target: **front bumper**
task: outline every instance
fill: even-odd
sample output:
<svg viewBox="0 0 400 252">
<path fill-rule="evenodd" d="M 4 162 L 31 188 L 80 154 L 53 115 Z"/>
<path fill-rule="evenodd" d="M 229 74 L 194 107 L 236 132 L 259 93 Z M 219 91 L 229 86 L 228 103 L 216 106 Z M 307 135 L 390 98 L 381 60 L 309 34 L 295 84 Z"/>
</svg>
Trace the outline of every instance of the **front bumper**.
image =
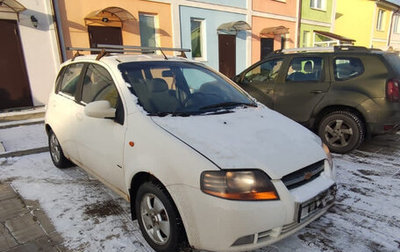
<svg viewBox="0 0 400 252">
<path fill-rule="evenodd" d="M 278 241 L 294 233 L 325 213 L 334 203 L 330 201 L 323 205 L 318 202 L 314 204 L 317 208 L 299 222 L 299 210 L 305 207 L 304 203 L 314 199 L 328 190 L 332 190 L 333 198 L 336 191 L 335 182 L 329 177 L 322 174 L 320 177 L 302 186 L 289 191 L 280 180 L 273 181 L 281 200 L 271 201 L 234 201 L 221 199 L 205 194 L 196 188 L 181 185 L 177 185 L 168 187 L 182 217 L 190 245 L 197 249 L 213 251 L 240 251 L 257 249 Z"/>
</svg>

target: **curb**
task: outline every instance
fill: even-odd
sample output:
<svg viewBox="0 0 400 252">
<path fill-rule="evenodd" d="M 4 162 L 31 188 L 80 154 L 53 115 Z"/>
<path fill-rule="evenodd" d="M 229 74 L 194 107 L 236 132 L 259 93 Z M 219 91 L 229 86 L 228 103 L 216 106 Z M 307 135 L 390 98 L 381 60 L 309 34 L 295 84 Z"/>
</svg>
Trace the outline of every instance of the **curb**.
<svg viewBox="0 0 400 252">
<path fill-rule="evenodd" d="M 1 153 L 0 156 L 0 158 L 16 157 L 28 155 L 41 153 L 50 151 L 48 147 L 38 147 L 40 148 L 35 148 L 27 150 L 16 151 L 12 152 Z"/>
<path fill-rule="evenodd" d="M 22 126 L 29 125 L 40 124 L 44 123 L 44 119 L 43 118 L 40 118 L 36 119 L 29 120 L 13 121 L 0 123 L 0 129 L 5 129 L 9 128 Z"/>
</svg>

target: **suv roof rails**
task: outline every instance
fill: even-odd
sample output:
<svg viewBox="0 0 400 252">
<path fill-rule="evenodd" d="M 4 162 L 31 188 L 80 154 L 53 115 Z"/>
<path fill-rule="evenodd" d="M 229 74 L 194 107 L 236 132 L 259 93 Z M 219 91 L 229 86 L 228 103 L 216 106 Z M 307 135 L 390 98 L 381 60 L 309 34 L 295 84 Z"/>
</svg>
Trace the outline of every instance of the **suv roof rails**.
<svg viewBox="0 0 400 252">
<path fill-rule="evenodd" d="M 110 53 L 154 53 L 159 50 L 163 55 L 165 59 L 169 59 L 166 56 L 163 51 L 174 51 L 181 52 L 180 57 L 186 58 L 185 52 L 190 52 L 190 49 L 178 48 L 156 47 L 145 47 L 137 46 L 121 45 L 99 44 L 98 43 L 97 48 L 91 48 L 71 47 L 67 47 L 67 50 L 76 51 L 72 59 L 72 61 L 78 56 L 82 56 L 81 52 L 86 51 L 95 52 L 99 53 L 95 60 L 101 59 L 102 57 L 106 56 Z"/>
<path fill-rule="evenodd" d="M 320 47 L 312 47 L 294 48 L 284 49 L 275 51 L 274 53 L 277 54 L 281 53 L 286 54 L 292 53 L 307 52 L 339 52 L 343 51 L 360 52 L 379 51 L 379 49 L 369 49 L 365 47 L 357 46 L 352 46 L 342 45 L 340 46 Z"/>
</svg>

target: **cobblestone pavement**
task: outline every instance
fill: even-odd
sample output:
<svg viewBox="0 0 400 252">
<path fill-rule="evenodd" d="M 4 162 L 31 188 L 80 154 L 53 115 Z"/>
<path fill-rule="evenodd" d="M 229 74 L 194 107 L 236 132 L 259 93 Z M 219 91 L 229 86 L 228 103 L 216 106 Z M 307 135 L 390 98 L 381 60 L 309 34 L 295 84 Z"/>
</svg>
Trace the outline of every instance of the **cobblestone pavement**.
<svg viewBox="0 0 400 252">
<path fill-rule="evenodd" d="M 62 237 L 57 233 L 53 225 L 42 210 L 37 202 L 33 201 L 25 200 L 18 194 L 14 190 L 8 183 L 2 183 L 0 186 L 0 251 L 16 252 L 55 251 L 66 251 L 66 249 L 61 245 L 63 241 Z"/>
</svg>

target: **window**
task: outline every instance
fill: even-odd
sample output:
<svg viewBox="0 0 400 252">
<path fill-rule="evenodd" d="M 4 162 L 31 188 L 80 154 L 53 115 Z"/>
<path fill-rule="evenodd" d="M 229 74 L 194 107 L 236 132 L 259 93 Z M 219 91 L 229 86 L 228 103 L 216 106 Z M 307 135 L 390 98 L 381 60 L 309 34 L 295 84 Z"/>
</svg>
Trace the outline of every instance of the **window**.
<svg viewBox="0 0 400 252">
<path fill-rule="evenodd" d="M 204 51 L 204 44 L 205 46 L 204 37 L 204 20 L 198 19 L 191 19 L 191 40 L 192 58 L 205 58 Z"/>
<path fill-rule="evenodd" d="M 325 6 L 326 0 L 310 0 L 310 7 L 314 9 L 325 10 L 326 8 L 326 4 Z"/>
<path fill-rule="evenodd" d="M 288 72 L 286 80 L 291 81 L 297 82 L 312 81 L 317 81 L 321 80 L 322 74 L 323 61 L 321 58 L 317 57 L 306 57 L 302 58 L 294 58 L 291 63 Z"/>
<path fill-rule="evenodd" d="M 75 96 L 75 92 L 78 84 L 82 68 L 84 64 L 80 63 L 76 64 L 68 65 L 63 74 L 62 80 L 59 87 L 59 91 L 70 96 Z"/>
<path fill-rule="evenodd" d="M 303 47 L 310 47 L 311 45 L 311 32 L 309 31 L 303 31 Z"/>
<path fill-rule="evenodd" d="M 399 18 L 400 16 L 399 15 L 395 15 L 394 18 L 394 27 L 393 32 L 396 33 L 400 33 L 400 26 L 399 22 L 400 18 Z"/>
<path fill-rule="evenodd" d="M 88 68 L 85 75 L 84 80 L 82 94 L 82 102 L 86 103 L 86 104 L 94 101 L 105 100 L 109 101 L 112 107 L 116 109 L 118 98 L 118 93 L 111 77 L 107 70 L 99 65 L 91 64 Z"/>
<path fill-rule="evenodd" d="M 385 11 L 381 9 L 379 9 L 378 12 L 377 23 L 376 28 L 378 31 L 382 31 L 384 30 L 385 22 Z"/>
<path fill-rule="evenodd" d="M 364 72 L 364 68 L 362 63 L 360 59 L 356 58 L 336 58 L 334 64 L 334 69 L 335 79 L 338 80 L 346 80 L 354 78 L 360 75 Z"/>
<path fill-rule="evenodd" d="M 154 47 L 157 45 L 156 40 L 156 28 L 155 23 L 156 23 L 154 15 L 144 14 L 139 14 L 139 22 L 140 34 L 141 46 L 148 47 Z"/>
<path fill-rule="evenodd" d="M 244 80 L 242 80 L 246 83 L 259 82 L 268 81 L 272 81 L 276 80 L 277 77 L 283 61 L 282 59 L 273 59 L 275 60 L 270 60 L 263 63 L 254 68 L 245 74 Z"/>
</svg>

